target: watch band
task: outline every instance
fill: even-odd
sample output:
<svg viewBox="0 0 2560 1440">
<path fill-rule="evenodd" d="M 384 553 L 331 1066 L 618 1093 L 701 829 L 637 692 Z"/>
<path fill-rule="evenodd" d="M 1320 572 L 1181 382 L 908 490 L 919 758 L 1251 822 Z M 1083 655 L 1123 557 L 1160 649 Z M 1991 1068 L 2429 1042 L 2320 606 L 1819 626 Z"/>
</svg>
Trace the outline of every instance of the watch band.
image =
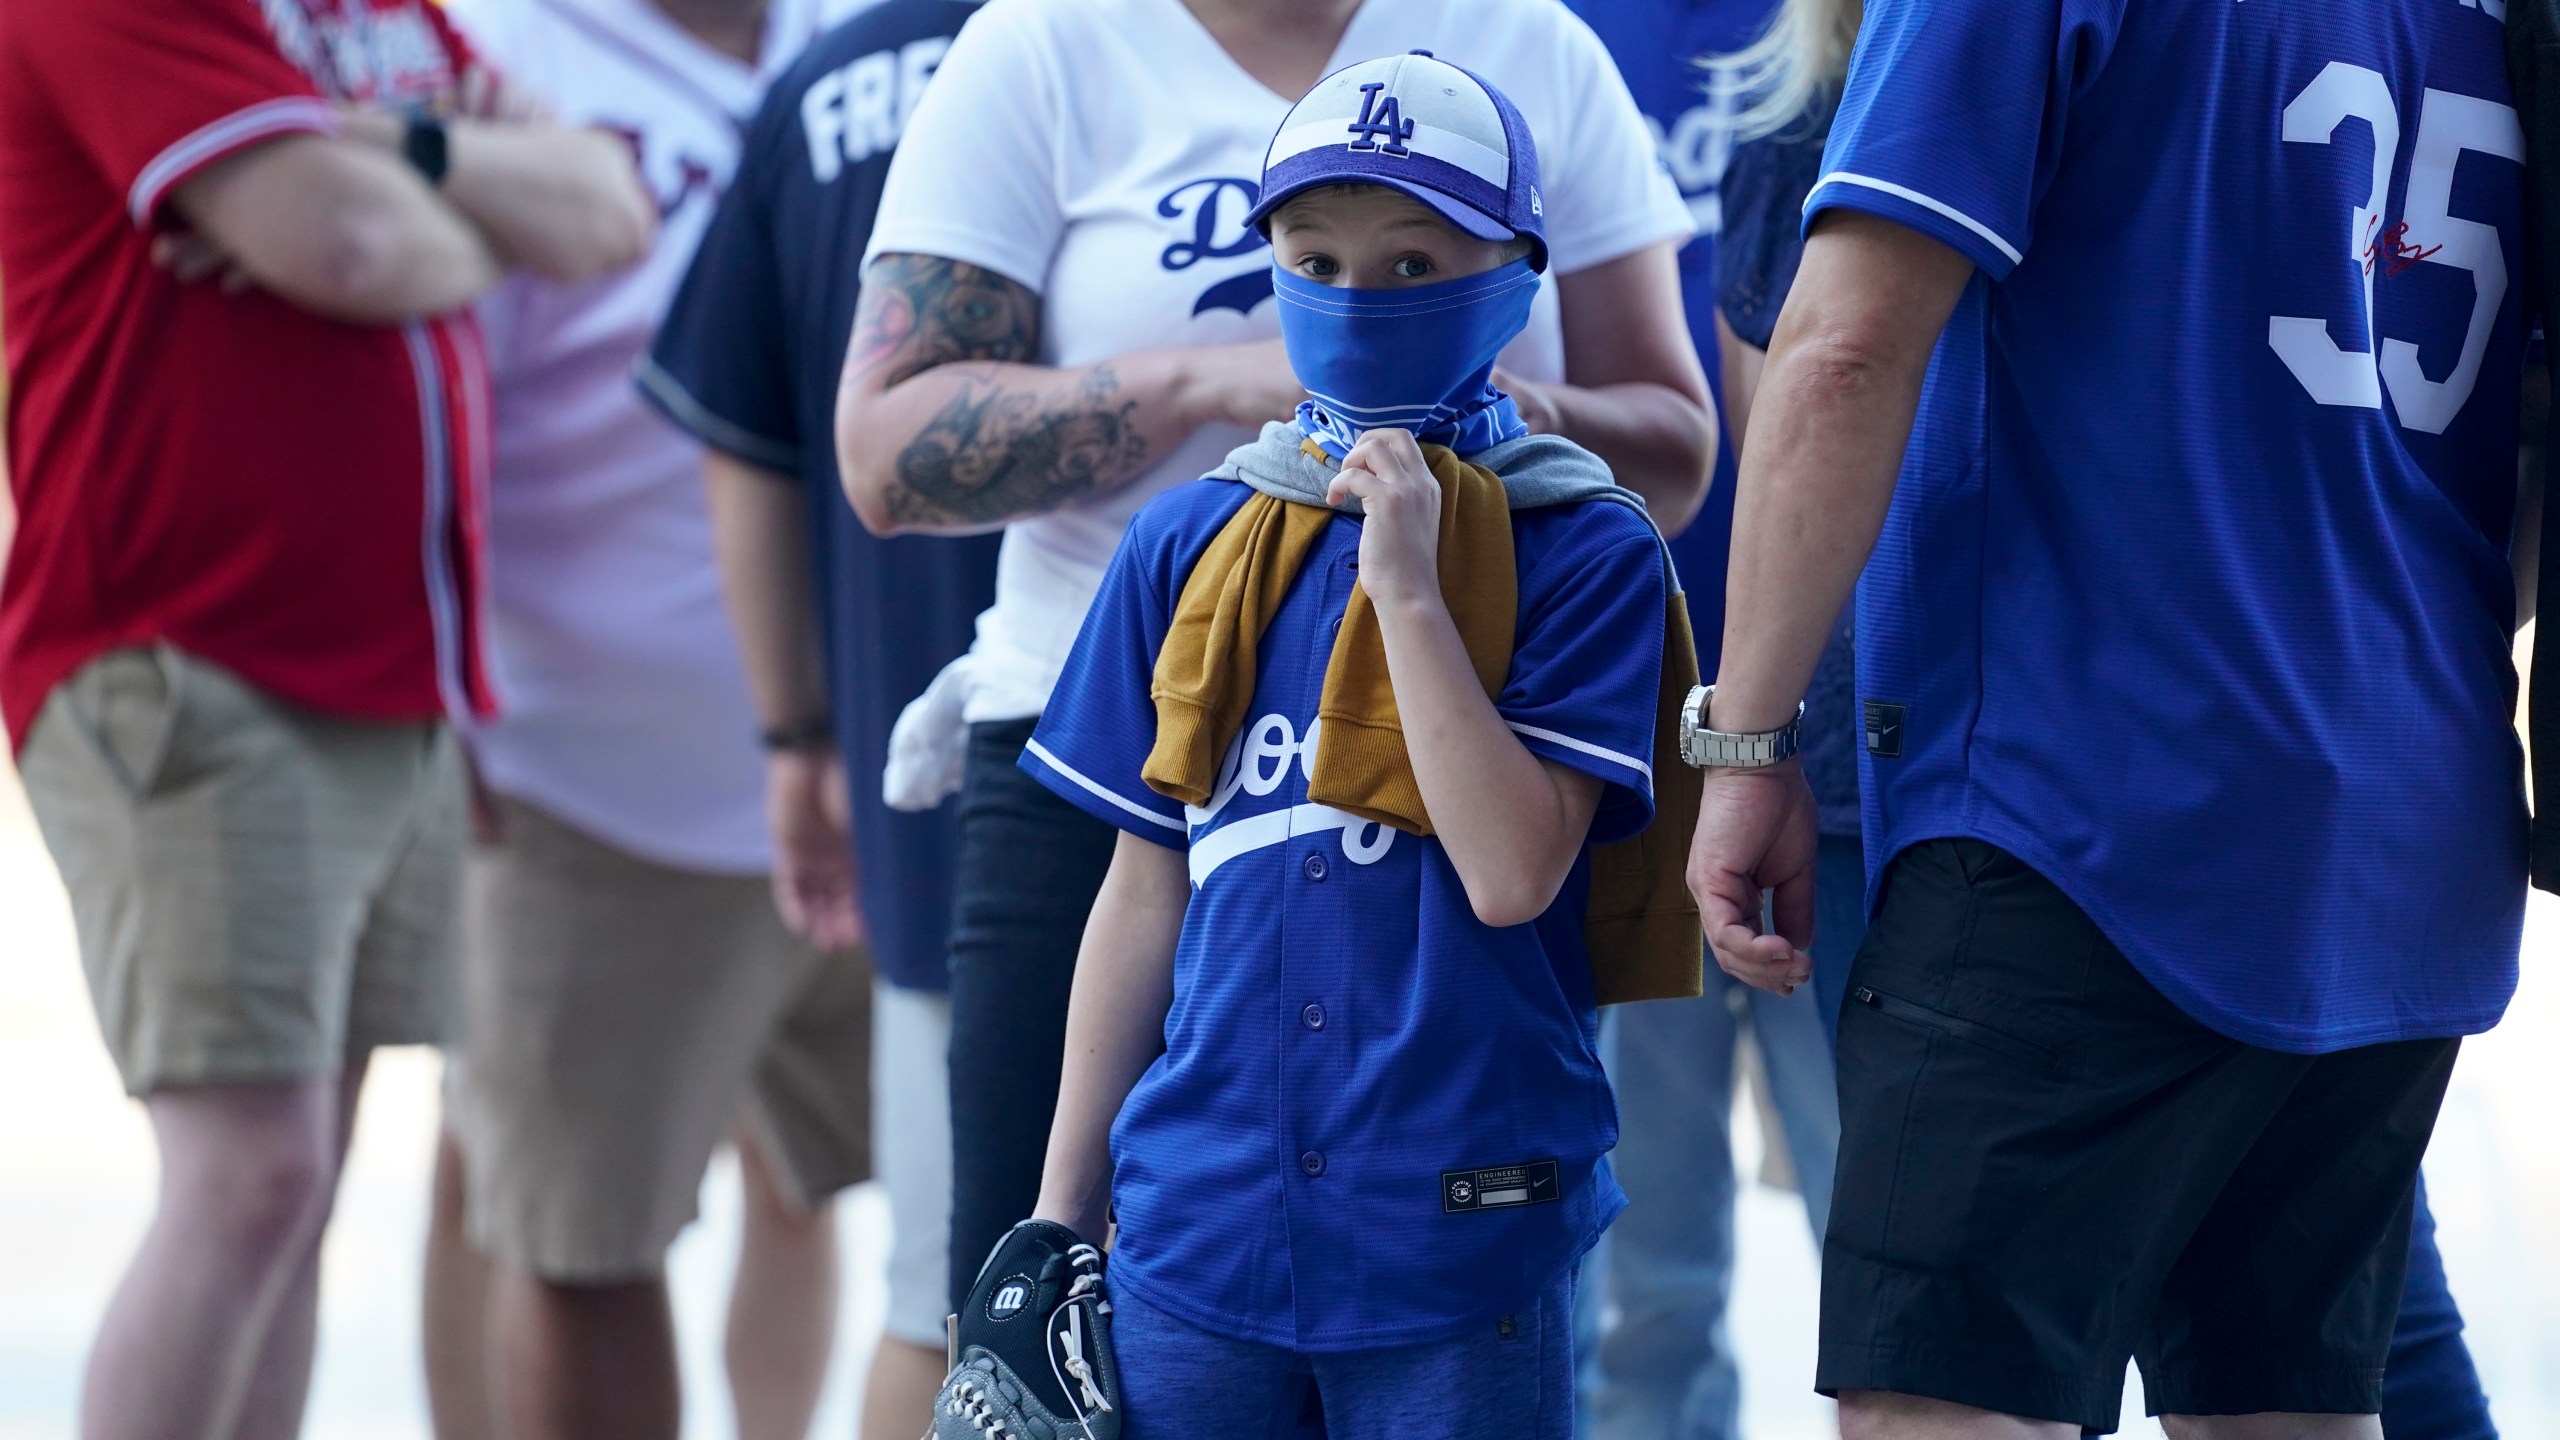
<svg viewBox="0 0 2560 1440">
<path fill-rule="evenodd" d="M 1706 721 L 1715 687 L 1704 685 L 1692 688 L 1681 710 L 1679 741 L 1681 756 L 1689 765 L 1699 768 L 1754 769 L 1771 767 L 1799 754 L 1803 707 L 1800 702 L 1795 717 L 1778 730 L 1752 733 L 1719 732 L 1708 728 Z"/>
<path fill-rule="evenodd" d="M 759 737 L 763 749 L 772 753 L 791 753 L 823 750 L 832 746 L 835 740 L 832 718 L 821 713 L 792 723 L 763 730 Z"/>
<path fill-rule="evenodd" d="M 448 171 L 450 159 L 449 133 L 443 121 L 431 114 L 416 112 L 407 116 L 402 135 L 400 150 L 403 157 L 432 187 L 440 187 Z"/>
</svg>

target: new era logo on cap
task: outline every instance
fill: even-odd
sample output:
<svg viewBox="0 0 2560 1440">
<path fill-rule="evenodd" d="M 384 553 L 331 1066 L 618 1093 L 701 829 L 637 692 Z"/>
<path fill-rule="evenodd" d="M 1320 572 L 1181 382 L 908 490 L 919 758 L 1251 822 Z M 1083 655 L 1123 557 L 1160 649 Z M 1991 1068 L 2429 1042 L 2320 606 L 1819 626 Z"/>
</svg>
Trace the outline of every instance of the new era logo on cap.
<svg viewBox="0 0 2560 1440">
<path fill-rule="evenodd" d="M 1473 74 L 1422 51 L 1355 64 L 1324 78 L 1291 109 L 1266 153 L 1262 194 L 1249 220 L 1260 227 L 1273 209 L 1305 190 L 1338 183 L 1378 183 L 1412 194 L 1478 238 L 1503 240 L 1523 235 L 1539 242 L 1535 263 L 1544 268 L 1542 208 L 1536 193 L 1536 151 L 1527 127 L 1506 96 Z"/>
</svg>

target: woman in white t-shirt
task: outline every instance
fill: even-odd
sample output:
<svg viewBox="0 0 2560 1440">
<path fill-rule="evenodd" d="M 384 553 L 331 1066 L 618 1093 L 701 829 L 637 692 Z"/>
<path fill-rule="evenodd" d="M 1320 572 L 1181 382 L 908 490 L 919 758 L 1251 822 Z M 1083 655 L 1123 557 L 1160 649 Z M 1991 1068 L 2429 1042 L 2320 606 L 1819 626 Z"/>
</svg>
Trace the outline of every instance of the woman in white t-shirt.
<svg viewBox="0 0 2560 1440">
<path fill-rule="evenodd" d="M 1682 314 L 1675 256 L 1692 223 L 1625 85 L 1596 36 L 1555 0 L 992 0 L 958 38 L 907 125 L 882 201 L 839 402 L 838 443 L 854 508 L 878 532 L 954 533 L 1006 526 L 995 599 L 972 648 L 902 726 L 911 758 L 968 723 L 960 771 L 962 843 L 952 939 L 953 1296 L 958 1304 L 988 1247 L 1036 1202 L 1077 945 L 1112 849 L 1109 831 L 1015 769 L 1129 517 L 1151 496 L 1209 470 L 1265 421 L 1287 417 L 1302 398 L 1279 347 L 1266 242 L 1245 224 L 1267 141 L 1292 100 L 1344 64 L 1419 48 L 1484 76 L 1514 99 L 1540 144 L 1553 285 L 1546 288 L 1501 377 L 1533 428 L 1564 433 L 1602 456 L 1672 532 L 1694 514 L 1715 458 L 1716 424 Z M 891 785 L 909 803 L 938 799 L 930 757 Z"/>
</svg>

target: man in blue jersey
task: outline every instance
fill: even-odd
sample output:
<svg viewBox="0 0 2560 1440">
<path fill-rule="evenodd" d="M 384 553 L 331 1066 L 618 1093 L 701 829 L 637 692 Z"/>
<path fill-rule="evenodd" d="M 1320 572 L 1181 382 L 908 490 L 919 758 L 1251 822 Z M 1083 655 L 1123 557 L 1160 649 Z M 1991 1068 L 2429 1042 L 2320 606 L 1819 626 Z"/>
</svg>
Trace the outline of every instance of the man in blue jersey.
<svg viewBox="0 0 2560 1440">
<path fill-rule="evenodd" d="M 1873 925 L 1839 1026 L 1843 1136 L 1825 1263 L 1819 1387 L 1840 1397 L 1848 1436 L 2056 1436 L 2114 1425 L 2129 1353 L 2174 1436 L 2373 1437 L 2417 1169 L 2459 1041 L 2498 1020 L 2514 984 L 2526 871 L 2506 560 L 2516 471 L 2523 149 L 2493 14 L 2463 0 L 2384 0 L 2357 6 L 2182 0 L 1881 0 L 1871 7 L 1809 215 L 1810 243 L 1773 347 L 1741 481 L 1723 657 L 1691 753 L 1712 768 L 1690 869 L 1719 964 L 1764 988 L 1806 981 L 1814 817 L 1789 760 L 1791 718 L 1832 617 L 1856 576 Z M 1775 934 L 1756 934 L 1762 890 L 1775 890 Z"/>
<path fill-rule="evenodd" d="M 950 1171 L 944 978 L 955 822 L 951 807 L 905 815 L 883 804 L 880 779 L 897 710 L 968 644 L 972 619 L 992 598 L 996 537 L 875 539 L 856 522 L 841 488 L 829 434 L 836 382 L 859 290 L 858 259 L 869 237 L 887 169 L 908 112 L 975 0 L 883 0 L 819 37 L 773 85 L 749 132 L 739 169 L 639 378 L 669 416 L 704 442 L 724 580 L 771 752 L 767 798 L 776 845 L 777 898 L 796 926 L 831 939 L 866 931 L 878 976 L 873 1047 L 876 1167 L 889 1192 L 894 1233 L 884 1337 L 865 1390 L 865 1440 L 907 1440 L 924 1428 L 941 1371 Z"/>
</svg>

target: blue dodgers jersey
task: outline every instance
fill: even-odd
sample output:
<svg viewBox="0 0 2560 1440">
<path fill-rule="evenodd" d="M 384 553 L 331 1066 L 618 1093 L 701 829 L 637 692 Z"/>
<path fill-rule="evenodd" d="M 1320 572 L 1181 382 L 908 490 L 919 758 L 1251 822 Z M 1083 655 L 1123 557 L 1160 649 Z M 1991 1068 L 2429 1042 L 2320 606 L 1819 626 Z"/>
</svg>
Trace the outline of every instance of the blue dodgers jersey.
<svg viewBox="0 0 2560 1440">
<path fill-rule="evenodd" d="M 1722 378 L 1716 326 L 1716 251 L 1723 228 L 1722 178 L 1734 147 L 1733 119 L 1738 97 L 1711 88 L 1701 60 L 1741 50 L 1761 34 L 1776 9 L 1775 0 L 1567 0 L 1608 49 L 1654 134 L 1661 160 L 1689 207 L 1698 230 L 1678 256 L 1684 316 L 1712 393 L 1722 405 Z M 1720 653 L 1736 478 L 1736 458 L 1728 427 L 1718 453 L 1709 491 L 1696 518 L 1670 542 L 1682 576 L 1703 674 L 1714 675 Z"/>
<path fill-rule="evenodd" d="M 1625 1203 L 1603 1158 L 1617 1136 L 1615 1107 L 1598 1059 L 1591 968 L 1582 938 L 1589 862 L 1578 862 L 1554 905 L 1534 923 L 1495 930 L 1477 920 L 1442 845 L 1307 802 L 1322 680 L 1357 571 L 1360 522 L 1339 516 L 1327 527 L 1263 638 L 1249 721 L 1227 750 L 1209 806 L 1191 809 L 1153 792 L 1140 777 L 1157 729 L 1149 690 L 1154 662 L 1190 567 L 1251 492 L 1237 482 L 1204 481 L 1167 491 L 1138 514 L 1116 556 L 1022 764 L 1058 794 L 1108 823 L 1187 853 L 1193 892 L 1177 951 L 1165 1051 L 1133 1089 L 1114 1128 L 1115 1283 L 1214 1333 L 1311 1352 L 1371 1348 L 1444 1339 L 1532 1297 L 1578 1259 Z M 1652 815 L 1650 763 L 1666 600 L 1659 541 L 1631 509 L 1593 502 L 1514 515 L 1520 611 L 1513 663 L 1496 707 L 1532 752 L 1606 781 L 1591 840 L 1599 844 L 1640 831 Z"/>
<path fill-rule="evenodd" d="M 2296 1053 L 2481 1031 L 2498 1020 L 2515 982 L 2526 873 L 2507 552 L 2517 465 L 2523 148 L 2494 16 L 2466 0 L 1872 0 L 1808 218 L 1839 207 L 1877 213 L 1955 246 L 1979 267 L 1937 350 L 1889 519 L 1860 591 L 1858 620 L 1869 874 L 1915 840 L 1960 834 L 1998 843 L 2047 874 L 2187 1014 L 2237 1040 Z"/>
<path fill-rule="evenodd" d="M 950 40 L 977 6 L 957 0 L 882 0 L 820 36 L 771 87 L 750 131 L 738 171 L 640 373 L 643 388 L 676 423 L 713 448 L 798 479 L 805 489 L 832 711 L 851 786 L 853 832 L 872 959 L 886 980 L 909 989 L 943 989 L 957 838 L 956 805 L 916 815 L 889 810 L 880 796 L 889 735 L 899 711 L 971 642 L 973 618 L 992 601 L 998 536 L 875 538 L 858 523 L 842 491 L 831 434 L 835 392 L 859 293 L 858 267 L 903 120 Z"/>
</svg>

